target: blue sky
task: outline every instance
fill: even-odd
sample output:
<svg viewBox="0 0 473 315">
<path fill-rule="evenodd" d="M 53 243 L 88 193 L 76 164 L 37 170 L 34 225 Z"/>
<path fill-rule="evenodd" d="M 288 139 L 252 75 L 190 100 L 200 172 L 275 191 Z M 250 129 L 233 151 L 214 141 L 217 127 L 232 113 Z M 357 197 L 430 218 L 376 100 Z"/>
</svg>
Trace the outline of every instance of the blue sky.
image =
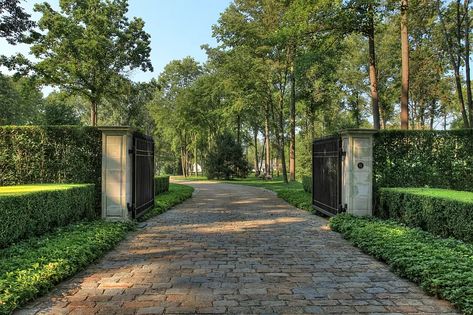
<svg viewBox="0 0 473 315">
<path fill-rule="evenodd" d="M 154 73 L 135 71 L 130 78 L 135 81 L 148 81 L 159 74 L 167 63 L 172 60 L 190 56 L 201 62 L 206 61 L 206 54 L 199 48 L 203 44 L 216 45 L 216 41 L 212 38 L 211 26 L 217 22 L 220 14 L 230 4 L 231 0 L 129 0 L 129 16 L 141 17 L 145 22 L 145 29 L 151 36 L 151 58 L 154 68 Z M 27 55 L 29 50 L 27 45 L 20 45 L 12 46 L 0 38 L 0 49 L 2 54 L 9 55 L 19 52 Z M 45 1 L 25 0 L 22 5 L 31 13 L 34 3 Z M 58 7 L 58 0 L 47 0 L 54 7 Z M 38 15 L 33 14 L 33 19 L 39 19 Z"/>
</svg>

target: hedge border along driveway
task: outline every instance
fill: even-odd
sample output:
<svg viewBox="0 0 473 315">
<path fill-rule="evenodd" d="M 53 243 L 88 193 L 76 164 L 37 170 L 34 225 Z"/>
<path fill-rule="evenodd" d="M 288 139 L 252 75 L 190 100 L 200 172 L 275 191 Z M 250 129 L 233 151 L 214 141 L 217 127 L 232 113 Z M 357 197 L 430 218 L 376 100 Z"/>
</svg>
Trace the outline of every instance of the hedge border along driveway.
<svg viewBox="0 0 473 315">
<path fill-rule="evenodd" d="M 98 259 L 120 242 L 135 225 L 131 223 L 107 222 L 100 220 L 80 223 L 61 228 L 53 232 L 21 242 L 4 249 L 0 249 L 0 314 L 10 314 L 14 309 L 39 296 L 50 290 L 56 284 L 73 275 Z M 149 211 L 149 217 L 159 214 L 191 197 L 193 188 L 185 185 L 170 184 L 170 191 L 156 196 L 155 210 Z"/>
<path fill-rule="evenodd" d="M 471 242 L 473 241 L 473 192 L 457 191 L 444 189 L 426 188 L 381 188 L 379 191 L 379 211 L 378 215 L 382 218 L 390 218 L 413 227 L 419 227 L 424 230 L 442 237 L 454 237 L 461 240 Z"/>
<path fill-rule="evenodd" d="M 124 223 L 113 223 L 100 220 L 96 221 L 76 224 L 61 228 L 54 232 L 16 244 L 0 251 L 0 314 L 10 314 L 14 309 L 35 297 L 48 291 L 57 283 L 73 275 L 100 257 L 106 252 L 112 248 L 123 238 L 132 225 Z"/>
<path fill-rule="evenodd" d="M 52 229 L 85 219 L 91 219 L 95 217 L 95 189 L 93 184 L 44 184 L 42 185 L 30 185 L 8 186 L 0 187 L 0 248 L 4 247 L 22 239 L 43 234 L 52 230 Z"/>
<path fill-rule="evenodd" d="M 330 225 L 333 230 L 342 233 L 346 239 L 350 240 L 358 247 L 369 254 L 387 263 L 399 275 L 419 284 L 427 292 L 449 301 L 464 313 L 469 315 L 473 314 L 473 244 L 466 243 L 452 239 L 441 239 L 419 229 L 409 228 L 390 221 L 382 221 L 378 219 L 359 218 L 344 214 L 335 217 L 330 220 Z"/>
</svg>

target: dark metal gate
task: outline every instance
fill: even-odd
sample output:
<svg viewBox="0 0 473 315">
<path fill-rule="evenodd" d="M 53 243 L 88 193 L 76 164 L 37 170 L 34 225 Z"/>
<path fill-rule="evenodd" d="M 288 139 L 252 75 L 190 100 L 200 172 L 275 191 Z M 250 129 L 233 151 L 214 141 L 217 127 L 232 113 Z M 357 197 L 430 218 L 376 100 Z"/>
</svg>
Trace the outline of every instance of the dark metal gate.
<svg viewBox="0 0 473 315">
<path fill-rule="evenodd" d="M 134 133 L 133 138 L 133 160 L 132 203 L 133 203 L 132 210 L 133 219 L 141 215 L 150 208 L 154 206 L 154 157 L 154 141 L 152 137 L 138 133 Z"/>
<path fill-rule="evenodd" d="M 344 210 L 341 204 L 341 162 L 342 158 L 341 141 L 340 137 L 336 136 L 319 139 L 313 142 L 312 152 L 313 156 L 312 163 L 312 179 L 313 183 L 312 196 L 312 203 L 314 208 L 323 214 L 332 216 Z"/>
</svg>

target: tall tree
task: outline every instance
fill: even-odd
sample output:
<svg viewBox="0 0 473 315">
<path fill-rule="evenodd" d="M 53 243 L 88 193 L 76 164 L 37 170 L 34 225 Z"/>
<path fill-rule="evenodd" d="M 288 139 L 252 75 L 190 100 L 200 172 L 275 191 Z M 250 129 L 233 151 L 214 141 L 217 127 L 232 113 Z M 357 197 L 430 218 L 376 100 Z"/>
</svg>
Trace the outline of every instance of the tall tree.
<svg viewBox="0 0 473 315">
<path fill-rule="evenodd" d="M 33 68 L 46 84 L 57 86 L 69 92 L 80 94 L 90 102 L 90 125 L 97 125 L 97 107 L 104 97 L 123 93 L 120 89 L 116 90 L 117 85 L 129 71 L 139 67 L 142 71 L 153 70 L 150 58 L 150 36 L 144 30 L 144 21 L 139 18 L 128 19 L 126 15 L 128 11 L 128 5 L 127 0 L 85 0 L 81 1 L 65 0 L 60 0 L 59 4 L 60 10 L 56 11 L 47 3 L 35 5 L 35 11 L 43 14 L 38 24 L 43 34 L 37 38 L 33 38 L 32 54 L 40 60 Z"/>
<path fill-rule="evenodd" d="M 402 71 L 401 106 L 401 129 L 408 129 L 409 111 L 408 105 L 409 101 L 409 49 L 408 26 L 408 0 L 401 0 L 401 48 Z"/>
<path fill-rule="evenodd" d="M 24 40 L 25 32 L 29 31 L 34 25 L 34 22 L 30 20 L 30 15 L 26 13 L 20 5 L 20 0 L 0 0 L 0 37 L 5 38 L 9 44 L 13 45 Z"/>
</svg>

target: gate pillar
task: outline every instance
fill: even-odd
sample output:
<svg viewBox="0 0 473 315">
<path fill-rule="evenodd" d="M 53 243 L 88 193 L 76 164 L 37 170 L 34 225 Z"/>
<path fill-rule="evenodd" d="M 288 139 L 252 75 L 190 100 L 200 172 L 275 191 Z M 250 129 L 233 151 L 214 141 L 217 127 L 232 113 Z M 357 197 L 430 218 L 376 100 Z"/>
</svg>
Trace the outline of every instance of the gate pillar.
<svg viewBox="0 0 473 315">
<path fill-rule="evenodd" d="M 109 220 L 127 220 L 130 218 L 129 211 L 129 206 L 132 202 L 133 158 L 131 153 L 133 145 L 133 129 L 129 127 L 100 127 L 102 134 L 102 189 L 101 198 L 102 218 Z"/>
<path fill-rule="evenodd" d="M 345 130 L 340 133 L 342 140 L 342 160 L 341 173 L 342 177 L 341 190 L 341 201 L 346 212 L 358 216 L 371 216 L 372 212 L 373 200 L 372 196 L 373 188 L 373 136 L 377 130 L 365 129 L 350 129 Z"/>
</svg>

